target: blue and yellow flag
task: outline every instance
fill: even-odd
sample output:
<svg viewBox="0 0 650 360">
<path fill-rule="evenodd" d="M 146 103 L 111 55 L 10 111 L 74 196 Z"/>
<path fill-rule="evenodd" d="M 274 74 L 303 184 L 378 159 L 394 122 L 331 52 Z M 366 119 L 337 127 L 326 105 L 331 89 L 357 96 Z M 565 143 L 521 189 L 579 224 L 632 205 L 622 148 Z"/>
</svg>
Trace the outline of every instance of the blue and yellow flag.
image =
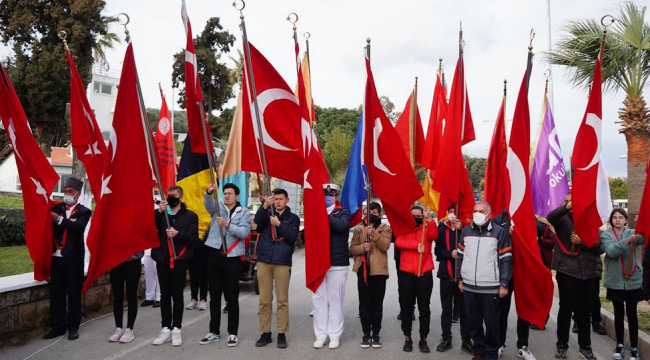
<svg viewBox="0 0 650 360">
<path fill-rule="evenodd" d="M 183 200 L 187 207 L 198 215 L 199 221 L 199 237 L 201 238 L 210 224 L 211 218 L 203 204 L 203 197 L 207 188 L 211 183 L 210 169 L 208 159 L 205 153 L 195 153 L 191 151 L 189 133 L 184 142 L 184 146 L 180 161 L 176 185 L 182 187 L 184 195 Z"/>
</svg>

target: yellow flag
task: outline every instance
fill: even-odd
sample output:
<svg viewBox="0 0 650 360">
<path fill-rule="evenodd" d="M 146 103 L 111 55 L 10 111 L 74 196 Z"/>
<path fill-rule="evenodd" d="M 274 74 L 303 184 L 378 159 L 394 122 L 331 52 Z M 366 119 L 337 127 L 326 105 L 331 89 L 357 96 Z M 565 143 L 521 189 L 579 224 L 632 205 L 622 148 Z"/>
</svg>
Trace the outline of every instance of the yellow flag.
<svg viewBox="0 0 650 360">
<path fill-rule="evenodd" d="M 422 188 L 424 196 L 418 200 L 422 205 L 426 206 L 426 198 L 427 192 L 429 195 L 429 200 L 428 205 L 429 209 L 437 214 L 439 219 L 445 216 L 447 214 L 438 214 L 438 206 L 440 198 L 440 194 L 434 190 L 430 188 L 428 176 L 423 180 Z"/>
</svg>

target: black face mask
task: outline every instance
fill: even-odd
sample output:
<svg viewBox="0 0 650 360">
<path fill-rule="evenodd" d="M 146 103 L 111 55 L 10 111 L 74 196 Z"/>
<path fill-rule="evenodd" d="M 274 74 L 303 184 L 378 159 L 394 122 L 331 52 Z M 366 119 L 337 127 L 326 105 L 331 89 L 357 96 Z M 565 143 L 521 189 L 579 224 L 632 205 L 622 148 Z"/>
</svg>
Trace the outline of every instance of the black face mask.
<svg viewBox="0 0 650 360">
<path fill-rule="evenodd" d="M 168 205 L 172 208 L 177 206 L 180 202 L 180 198 L 170 195 L 168 195 L 167 200 Z"/>
<path fill-rule="evenodd" d="M 378 216 L 371 214 L 369 217 L 370 224 L 371 223 L 377 225 L 379 225 L 381 222 L 381 218 Z"/>
<path fill-rule="evenodd" d="M 417 225 L 419 226 L 423 224 L 423 218 L 419 217 L 414 217 L 414 219 Z"/>
</svg>

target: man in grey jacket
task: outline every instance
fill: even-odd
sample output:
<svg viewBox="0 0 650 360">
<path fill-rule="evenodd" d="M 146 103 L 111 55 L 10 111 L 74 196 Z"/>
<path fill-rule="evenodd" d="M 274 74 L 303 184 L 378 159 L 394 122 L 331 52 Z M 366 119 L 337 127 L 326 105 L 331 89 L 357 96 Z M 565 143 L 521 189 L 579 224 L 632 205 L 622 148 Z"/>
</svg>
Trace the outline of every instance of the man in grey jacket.
<svg viewBox="0 0 650 360">
<path fill-rule="evenodd" d="M 230 182 L 223 185 L 223 202 L 218 201 L 219 213 L 213 195 L 218 188 L 218 184 L 211 184 L 204 195 L 204 206 L 212 218 L 209 234 L 205 243 L 209 251 L 208 270 L 208 275 L 210 298 L 210 316 L 209 333 L 200 342 L 201 346 L 220 340 L 221 304 L 221 297 L 222 291 L 228 306 L 228 333 L 227 346 L 233 347 L 238 345 L 239 307 L 239 280 L 241 269 L 241 262 L 240 258 L 245 252 L 245 238 L 249 235 L 251 223 L 250 211 L 238 202 L 240 189 Z"/>
<path fill-rule="evenodd" d="M 490 221 L 491 210 L 490 205 L 483 201 L 477 201 L 474 207 L 472 224 L 464 227 L 461 233 L 458 246 L 457 273 L 458 286 L 464 296 L 467 318 L 467 326 L 473 341 L 473 347 L 474 359 L 496 360 L 498 356 L 499 340 L 499 298 L 505 297 L 508 293 L 508 284 L 512 274 L 512 241 L 506 230 Z"/>
</svg>

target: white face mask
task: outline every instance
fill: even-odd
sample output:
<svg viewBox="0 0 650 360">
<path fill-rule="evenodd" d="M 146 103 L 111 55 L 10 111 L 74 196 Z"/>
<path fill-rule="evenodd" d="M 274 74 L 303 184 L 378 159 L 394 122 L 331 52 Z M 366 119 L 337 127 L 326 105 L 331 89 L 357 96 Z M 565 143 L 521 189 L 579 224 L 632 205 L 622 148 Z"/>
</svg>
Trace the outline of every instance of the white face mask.
<svg viewBox="0 0 650 360">
<path fill-rule="evenodd" d="M 76 202 L 75 200 L 75 196 L 71 195 L 64 195 L 64 196 L 63 200 L 65 204 L 70 205 L 74 204 Z"/>
<path fill-rule="evenodd" d="M 473 221 L 477 226 L 481 226 L 485 224 L 487 221 L 487 215 L 477 212 L 474 212 L 473 215 Z"/>
</svg>

